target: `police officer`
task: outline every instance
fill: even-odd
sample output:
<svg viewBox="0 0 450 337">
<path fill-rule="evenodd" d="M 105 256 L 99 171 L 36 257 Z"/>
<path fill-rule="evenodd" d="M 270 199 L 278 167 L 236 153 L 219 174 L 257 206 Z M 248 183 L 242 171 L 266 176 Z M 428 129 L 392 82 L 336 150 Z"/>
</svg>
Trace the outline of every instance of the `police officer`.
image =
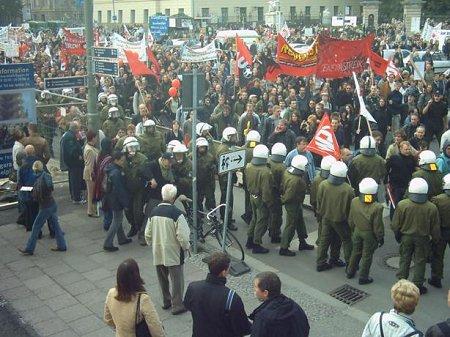
<svg viewBox="0 0 450 337">
<path fill-rule="evenodd" d="M 348 169 L 346 164 L 340 161 L 338 161 L 332 164 L 328 178 L 319 185 L 317 196 L 317 211 L 322 221 L 321 238 L 318 249 L 317 266 L 317 271 L 319 272 L 330 269 L 334 266 L 341 267 L 345 266 L 345 263 L 339 259 L 339 251 L 335 256 L 331 255 L 328 263 L 327 261 L 327 253 L 331 243 L 335 240 L 341 240 L 344 248 L 344 257 L 346 262 L 349 261 L 352 246 L 350 229 L 347 221 L 350 208 L 351 201 L 354 197 L 354 192 L 352 188 L 346 181 L 347 173 Z"/>
<path fill-rule="evenodd" d="M 450 244 L 450 173 L 443 177 L 443 187 L 444 193 L 438 195 L 432 198 L 432 203 L 436 205 L 440 216 L 440 223 L 441 237 L 439 241 L 432 246 L 431 274 L 431 278 L 427 280 L 429 284 L 438 288 L 442 288 L 441 280 L 443 277 L 443 265 L 446 246 Z"/>
<path fill-rule="evenodd" d="M 214 139 L 211 134 L 212 127 L 209 123 L 201 122 L 196 124 L 196 133 L 198 137 L 200 137 L 205 138 L 208 142 L 209 146 L 208 147 L 208 153 L 209 153 L 214 156 L 215 152 Z"/>
<path fill-rule="evenodd" d="M 182 194 L 188 197 L 192 196 L 192 163 L 187 156 L 188 148 L 183 144 L 179 144 L 174 147 L 172 151 L 174 156 L 174 160 L 172 166 L 175 182 L 179 194 Z"/>
<path fill-rule="evenodd" d="M 320 235 L 322 226 L 320 217 L 317 213 L 317 191 L 320 183 L 328 178 L 330 172 L 330 168 L 333 163 L 337 161 L 335 157 L 329 155 L 322 158 L 321 163 L 321 167 L 320 172 L 314 179 L 311 184 L 310 189 L 310 203 L 312 207 L 318 222 L 318 236 L 316 241 L 316 245 L 318 245 L 320 241 Z M 334 241 L 331 245 L 331 250 L 340 251 L 340 244 L 334 245 L 340 241 Z M 336 254 L 331 254 L 334 256 Z"/>
<path fill-rule="evenodd" d="M 360 142 L 360 154 L 353 159 L 349 165 L 349 177 L 353 187 L 358 195 L 358 186 L 362 179 L 366 177 L 371 177 L 379 184 L 382 182 L 386 174 L 386 164 L 384 159 L 376 153 L 376 140 L 371 136 L 364 136 Z"/>
<path fill-rule="evenodd" d="M 351 257 L 346 272 L 348 278 L 353 278 L 359 265 L 361 259 L 361 267 L 359 271 L 359 285 L 368 284 L 373 282 L 373 278 L 369 277 L 369 272 L 372 261 L 373 255 L 377 247 L 381 247 L 384 243 L 383 206 L 377 202 L 377 197 L 378 185 L 373 178 L 364 178 L 359 184 L 360 195 L 352 200 L 350 210 L 348 221 L 350 228 L 353 232 L 352 239 L 353 245 Z"/>
<path fill-rule="evenodd" d="M 234 148 L 237 143 L 237 130 L 233 127 L 228 127 L 223 130 L 222 135 L 221 144 L 217 147 L 216 156 L 216 163 L 221 156 L 220 155 L 224 153 L 229 152 Z M 227 178 L 228 174 L 220 174 L 219 177 L 219 183 L 221 194 L 220 204 L 225 204 L 226 202 Z M 230 193 L 229 218 L 231 220 L 228 225 L 228 229 L 233 230 L 237 230 L 237 227 L 233 224 L 234 220 L 232 219 L 233 203 L 233 188 Z M 221 217 L 223 220 L 225 211 L 223 207 L 220 209 Z M 233 183 L 237 182 L 237 178 L 235 173 L 232 174 Z"/>
<path fill-rule="evenodd" d="M 174 147 L 181 144 L 181 142 L 177 140 L 171 140 L 167 145 L 166 152 L 171 153 L 172 153 Z"/>
<path fill-rule="evenodd" d="M 111 107 L 108 111 L 108 118 L 103 124 L 102 129 L 106 137 L 113 139 L 117 134 L 119 130 L 120 129 L 124 129 L 125 127 L 125 123 L 122 118 L 119 117 L 119 111 L 117 107 Z"/>
<path fill-rule="evenodd" d="M 212 210 L 215 206 L 215 179 L 216 163 L 213 155 L 209 151 L 209 143 L 205 138 L 201 137 L 196 140 L 197 154 L 197 181 L 198 201 L 199 209 L 203 211 L 203 201 L 205 201 L 205 206 L 207 210 Z"/>
<path fill-rule="evenodd" d="M 138 233 L 142 226 L 144 216 L 143 212 L 145 183 L 144 172 L 146 165 L 148 165 L 148 160 L 143 154 L 139 152 L 140 148 L 138 140 L 134 137 L 127 137 L 124 141 L 123 146 L 123 150 L 126 154 L 126 163 L 124 169 L 125 176 L 128 189 L 133 193 L 129 194 L 131 198 L 129 210 L 125 210 L 126 217 L 131 226 L 131 228 L 127 236 L 132 237 Z"/>
<path fill-rule="evenodd" d="M 436 156 L 433 151 L 428 150 L 424 150 L 419 155 L 419 170 L 413 173 L 413 178 L 419 177 L 425 179 L 428 185 L 428 197 L 429 199 L 442 193 L 442 183 L 443 175 L 438 169 L 436 162 Z"/>
<path fill-rule="evenodd" d="M 106 120 L 108 117 L 109 110 L 111 107 L 115 107 L 118 109 L 119 113 L 119 117 L 123 118 L 125 116 L 123 108 L 119 105 L 118 104 L 118 98 L 116 94 L 109 94 L 107 97 L 107 105 L 101 110 L 100 117 L 100 123 L 103 124 Z"/>
<path fill-rule="evenodd" d="M 150 161 L 158 159 L 166 150 L 165 140 L 163 135 L 160 131 L 156 130 L 156 125 L 154 121 L 149 119 L 143 123 L 144 133 L 137 137 L 141 145 L 141 151 Z"/>
<path fill-rule="evenodd" d="M 244 148 L 246 152 L 246 161 L 247 163 L 251 162 L 252 157 L 253 153 L 253 149 L 260 143 L 261 137 L 258 131 L 254 130 L 250 130 L 246 135 Z M 248 225 L 252 218 L 252 209 L 250 203 L 250 198 L 248 190 L 246 188 L 246 182 L 245 169 L 243 172 L 243 183 L 245 195 L 245 210 L 241 217 Z"/>
<path fill-rule="evenodd" d="M 285 159 L 287 152 L 286 146 L 282 143 L 275 143 L 271 149 L 271 155 L 268 163 L 272 173 L 274 181 L 273 191 L 274 199 L 274 206 L 270 209 L 269 226 L 269 234 L 272 243 L 281 243 L 280 231 L 282 223 L 282 215 L 281 192 L 281 186 L 283 175 L 286 169 L 283 163 Z"/>
<path fill-rule="evenodd" d="M 427 182 L 422 178 L 414 178 L 409 182 L 408 193 L 408 198 L 399 202 L 395 211 L 391 227 L 394 232 L 396 240 L 400 245 L 400 264 L 397 276 L 400 279 L 408 279 L 411 259 L 414 255 L 414 271 L 413 282 L 419 289 L 421 294 L 425 294 L 428 290 L 423 284 L 424 280 L 429 240 L 430 235 L 435 243 L 440 239 L 440 222 L 438 210 L 434 204 L 427 200 L 428 188 Z"/>
<path fill-rule="evenodd" d="M 103 92 L 100 92 L 98 95 L 98 101 L 96 105 L 96 107 L 97 111 L 101 113 L 101 112 L 106 105 L 107 107 L 107 94 Z"/>
<path fill-rule="evenodd" d="M 291 160 L 291 165 L 283 174 L 281 186 L 281 201 L 285 208 L 287 216 L 286 223 L 282 236 L 279 254 L 283 256 L 295 256 L 296 253 L 288 249 L 296 231 L 299 238 L 299 250 L 311 250 L 315 247 L 308 245 L 305 240 L 307 234 L 302 211 L 302 206 L 306 191 L 305 172 L 305 168 L 308 163 L 308 159 L 302 155 L 297 155 Z"/>
<path fill-rule="evenodd" d="M 268 253 L 269 250 L 261 246 L 262 242 L 262 238 L 268 227 L 269 210 L 273 205 L 274 201 L 273 190 L 273 176 L 267 164 L 267 160 L 269 155 L 269 150 L 265 145 L 259 144 L 253 150 L 253 157 L 250 163 L 246 165 L 245 170 L 247 190 L 250 194 L 250 201 L 252 209 L 252 219 L 247 233 L 248 237 L 246 247 L 252 249 L 252 253 L 257 254 L 261 254 Z"/>
</svg>

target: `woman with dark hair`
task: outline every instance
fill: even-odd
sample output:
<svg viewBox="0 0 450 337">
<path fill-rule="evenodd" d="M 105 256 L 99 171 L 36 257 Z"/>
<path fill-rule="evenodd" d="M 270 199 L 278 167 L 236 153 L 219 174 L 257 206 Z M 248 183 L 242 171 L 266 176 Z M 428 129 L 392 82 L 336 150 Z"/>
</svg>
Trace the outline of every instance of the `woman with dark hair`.
<svg viewBox="0 0 450 337">
<path fill-rule="evenodd" d="M 101 142 L 101 150 L 94 165 L 93 175 L 94 187 L 94 202 L 101 202 L 101 208 L 104 214 L 103 225 L 104 230 L 108 230 L 111 224 L 112 220 L 112 211 L 104 195 L 106 191 L 107 184 L 106 183 L 106 168 L 112 161 L 112 156 L 111 156 L 113 147 L 112 140 L 106 137 Z"/>
<path fill-rule="evenodd" d="M 141 278 L 138 263 L 133 259 L 127 259 L 120 264 L 117 270 L 117 284 L 115 288 L 111 288 L 108 293 L 106 298 L 104 310 L 104 321 L 116 330 L 116 337 L 136 337 L 135 325 L 145 319 L 150 333 L 152 337 L 164 337 L 165 335 L 162 324 L 157 313 L 154 305 L 144 287 L 144 282 Z"/>
<path fill-rule="evenodd" d="M 296 138 L 297 137 L 301 135 L 300 124 L 300 118 L 298 114 L 297 113 L 293 113 L 290 118 L 288 128 L 295 133 Z"/>
<path fill-rule="evenodd" d="M 177 140 L 183 143 L 184 137 L 183 131 L 180 128 L 180 123 L 176 120 L 175 119 L 172 123 L 172 127 L 171 130 L 166 133 L 165 138 L 166 144 L 173 140 Z"/>
<path fill-rule="evenodd" d="M 87 142 L 84 148 L 83 153 L 84 164 L 83 179 L 85 180 L 87 189 L 87 215 L 90 217 L 98 217 L 96 206 L 96 204 L 94 201 L 94 186 L 95 182 L 93 179 L 93 175 L 94 165 L 97 158 L 99 152 L 95 145 L 96 145 L 98 137 L 96 132 L 92 130 L 88 130 L 86 137 L 87 137 Z"/>
</svg>

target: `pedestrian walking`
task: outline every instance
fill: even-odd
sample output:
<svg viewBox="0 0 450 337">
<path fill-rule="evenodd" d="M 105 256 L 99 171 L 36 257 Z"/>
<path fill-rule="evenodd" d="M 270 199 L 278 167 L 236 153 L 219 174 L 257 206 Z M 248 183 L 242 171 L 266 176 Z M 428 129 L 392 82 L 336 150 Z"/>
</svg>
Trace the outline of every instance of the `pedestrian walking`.
<svg viewBox="0 0 450 337">
<path fill-rule="evenodd" d="M 96 204 L 94 200 L 94 188 L 95 182 L 92 177 L 93 177 L 94 165 L 98 156 L 99 152 L 96 147 L 97 139 L 97 133 L 92 130 L 88 130 L 86 137 L 87 137 L 87 142 L 85 146 L 83 151 L 84 167 L 83 174 L 83 178 L 85 182 L 87 190 L 87 215 L 90 217 L 98 217 Z"/>
</svg>

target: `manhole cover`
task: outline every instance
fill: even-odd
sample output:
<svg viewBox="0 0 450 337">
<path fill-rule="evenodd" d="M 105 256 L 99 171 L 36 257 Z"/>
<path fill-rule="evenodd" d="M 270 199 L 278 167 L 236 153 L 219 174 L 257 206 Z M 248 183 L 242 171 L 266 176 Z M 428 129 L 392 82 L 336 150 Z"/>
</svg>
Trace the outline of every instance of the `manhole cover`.
<svg viewBox="0 0 450 337">
<path fill-rule="evenodd" d="M 352 305 L 360 301 L 369 296 L 369 294 L 365 292 L 355 288 L 347 284 L 344 285 L 330 292 L 329 295 L 348 305 Z"/>
<path fill-rule="evenodd" d="M 397 252 L 397 254 L 393 254 L 387 255 L 383 258 L 383 265 L 389 268 L 390 269 L 397 270 L 399 269 L 399 265 L 400 257 Z M 412 261 L 411 260 L 410 268 L 413 268 L 414 266 L 414 262 Z"/>
</svg>

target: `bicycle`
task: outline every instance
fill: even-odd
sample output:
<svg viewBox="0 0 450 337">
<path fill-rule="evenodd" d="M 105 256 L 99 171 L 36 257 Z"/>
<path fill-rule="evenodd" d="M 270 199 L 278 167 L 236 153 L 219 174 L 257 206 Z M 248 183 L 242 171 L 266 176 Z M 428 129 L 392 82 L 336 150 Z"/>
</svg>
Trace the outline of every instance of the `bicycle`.
<svg viewBox="0 0 450 337">
<path fill-rule="evenodd" d="M 183 205 L 186 211 L 187 219 L 190 228 L 197 231 L 197 237 L 198 241 L 204 243 L 207 237 L 211 236 L 216 239 L 219 247 L 222 248 L 223 238 L 223 223 L 217 215 L 217 211 L 221 208 L 226 206 L 225 204 L 221 204 L 207 213 L 202 211 L 197 211 L 198 221 L 197 229 L 194 227 L 193 218 L 193 211 L 191 205 L 191 201 L 182 201 Z M 225 253 L 231 256 L 240 256 L 240 260 L 244 262 L 245 255 L 244 250 L 241 244 L 234 234 L 228 231 L 227 230 L 225 241 Z"/>
</svg>

